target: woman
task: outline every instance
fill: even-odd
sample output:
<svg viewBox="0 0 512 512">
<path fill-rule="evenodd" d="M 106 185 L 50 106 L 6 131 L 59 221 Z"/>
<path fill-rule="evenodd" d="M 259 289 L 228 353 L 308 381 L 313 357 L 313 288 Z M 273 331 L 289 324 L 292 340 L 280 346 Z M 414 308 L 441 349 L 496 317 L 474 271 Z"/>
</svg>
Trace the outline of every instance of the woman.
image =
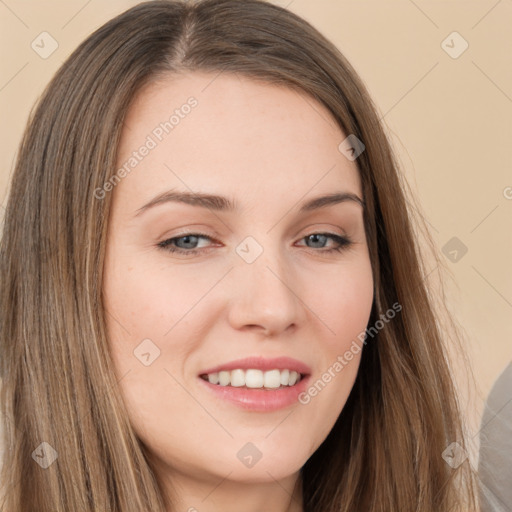
<svg viewBox="0 0 512 512">
<path fill-rule="evenodd" d="M 470 462 L 447 464 L 446 449 L 465 449 L 460 415 L 436 317 L 426 287 L 397 167 L 374 107 L 359 77 L 338 50 L 306 22 L 282 8 L 260 1 L 208 0 L 194 3 L 155 1 L 138 5 L 99 28 L 67 60 L 47 88 L 26 129 L 14 174 L 2 241 L 1 366 L 3 405 L 6 422 L 2 510 L 202 511 L 423 511 L 474 510 Z"/>
</svg>

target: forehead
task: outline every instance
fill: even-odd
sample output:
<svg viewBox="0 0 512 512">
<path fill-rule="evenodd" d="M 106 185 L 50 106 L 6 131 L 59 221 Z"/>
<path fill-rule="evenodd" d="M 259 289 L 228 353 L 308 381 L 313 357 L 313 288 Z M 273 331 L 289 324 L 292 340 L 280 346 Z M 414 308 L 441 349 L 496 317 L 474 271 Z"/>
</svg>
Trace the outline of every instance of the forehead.
<svg viewBox="0 0 512 512">
<path fill-rule="evenodd" d="M 124 166 L 130 173 L 116 188 L 115 194 L 132 201 L 136 196 L 144 199 L 170 188 L 193 191 L 221 193 L 257 202 L 261 199 L 283 201 L 289 194 L 297 200 L 302 195 L 335 189 L 361 194 L 359 176 L 355 162 L 349 161 L 337 148 L 346 136 L 337 125 L 328 109 L 308 95 L 289 88 L 259 82 L 233 74 L 194 73 L 171 75 L 150 84 L 140 91 L 132 103 L 127 115 L 118 154 L 117 168 Z"/>
</svg>

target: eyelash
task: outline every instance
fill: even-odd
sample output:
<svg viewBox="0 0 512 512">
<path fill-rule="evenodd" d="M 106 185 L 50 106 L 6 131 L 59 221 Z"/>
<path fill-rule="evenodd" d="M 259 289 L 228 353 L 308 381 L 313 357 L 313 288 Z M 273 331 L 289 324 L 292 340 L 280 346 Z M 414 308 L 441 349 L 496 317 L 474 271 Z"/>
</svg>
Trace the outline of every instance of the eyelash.
<svg viewBox="0 0 512 512">
<path fill-rule="evenodd" d="M 167 239 L 157 244 L 160 249 L 176 254 L 189 255 L 195 255 L 207 248 L 193 249 L 183 249 L 175 247 L 171 245 L 173 242 L 182 238 L 191 237 L 205 238 L 210 240 L 214 240 L 207 235 L 200 233 L 187 233 L 179 236 Z M 327 253 L 342 252 L 352 245 L 352 242 L 350 238 L 331 233 L 317 232 L 319 233 L 313 233 L 302 238 L 299 240 L 304 240 L 315 235 L 325 236 L 332 239 L 336 242 L 337 246 L 327 249 L 322 250 L 321 248 L 314 252 Z"/>
</svg>

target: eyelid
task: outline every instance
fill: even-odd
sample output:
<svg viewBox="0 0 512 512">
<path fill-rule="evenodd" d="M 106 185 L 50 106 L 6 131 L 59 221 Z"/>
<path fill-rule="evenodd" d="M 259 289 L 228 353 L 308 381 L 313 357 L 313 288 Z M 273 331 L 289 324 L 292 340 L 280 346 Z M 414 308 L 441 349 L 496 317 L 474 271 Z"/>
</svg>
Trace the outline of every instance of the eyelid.
<svg viewBox="0 0 512 512">
<path fill-rule="evenodd" d="M 195 236 L 199 238 L 206 238 L 213 242 L 219 242 L 213 236 L 197 231 L 188 231 L 176 234 L 172 236 L 164 238 L 164 239 L 156 245 L 165 247 L 166 243 L 188 236 Z M 191 249 L 186 252 L 190 252 L 195 249 Z M 200 248 L 203 249 L 208 249 L 206 248 Z"/>
<path fill-rule="evenodd" d="M 340 236 L 348 236 L 348 232 L 339 225 L 327 222 L 314 222 L 302 227 L 296 234 L 295 237 L 297 237 L 303 232 L 307 232 L 307 234 L 312 233 L 310 234 L 319 233 L 329 232 L 332 230 L 340 231 L 342 232 L 331 233 Z M 330 226 L 327 228 L 323 227 L 325 226 Z"/>
<path fill-rule="evenodd" d="M 215 238 L 207 234 L 190 230 L 180 234 L 177 234 L 162 241 L 157 244 L 160 249 L 165 250 L 172 254 L 187 256 L 193 256 L 199 253 L 210 252 L 214 247 L 209 247 L 185 249 L 172 246 L 172 242 L 178 239 L 190 236 L 198 238 L 204 238 L 214 242 L 219 242 Z M 339 253 L 351 247 L 353 244 L 352 238 L 344 234 L 333 233 L 325 230 L 317 229 L 319 230 L 313 230 L 306 234 L 299 237 L 298 241 L 304 241 L 309 237 L 315 235 L 324 236 L 334 241 L 335 246 L 327 248 L 310 248 L 304 246 L 312 252 L 326 255 L 337 252 Z"/>
</svg>

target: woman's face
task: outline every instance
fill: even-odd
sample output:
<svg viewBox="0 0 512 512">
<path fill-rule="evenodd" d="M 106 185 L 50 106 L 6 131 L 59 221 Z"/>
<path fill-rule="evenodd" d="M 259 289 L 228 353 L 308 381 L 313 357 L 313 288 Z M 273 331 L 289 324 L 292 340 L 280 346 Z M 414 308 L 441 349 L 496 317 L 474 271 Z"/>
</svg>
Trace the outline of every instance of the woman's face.
<svg viewBox="0 0 512 512">
<path fill-rule="evenodd" d="M 295 475 L 326 437 L 343 408 L 355 380 L 361 356 L 359 351 L 339 369 L 337 364 L 368 324 L 373 296 L 373 283 L 361 205 L 355 200 L 309 204 L 313 199 L 334 194 L 352 194 L 363 199 L 356 163 L 346 158 L 337 146 L 346 138 L 320 103 L 293 90 L 260 83 L 234 75 L 192 73 L 168 78 L 145 88 L 130 108 L 119 150 L 118 169 L 125 167 L 97 196 L 114 193 L 106 254 L 104 292 L 109 336 L 121 390 L 132 423 L 141 440 L 170 475 L 220 482 L 222 478 L 242 482 L 274 481 Z M 223 197 L 178 201 L 179 194 L 203 194 Z M 284 370 L 295 370 L 306 375 L 295 385 Z M 203 378 L 210 369 L 211 384 Z M 318 381 L 316 393 L 307 391 Z M 222 385 L 233 376 L 233 385 Z"/>
</svg>

